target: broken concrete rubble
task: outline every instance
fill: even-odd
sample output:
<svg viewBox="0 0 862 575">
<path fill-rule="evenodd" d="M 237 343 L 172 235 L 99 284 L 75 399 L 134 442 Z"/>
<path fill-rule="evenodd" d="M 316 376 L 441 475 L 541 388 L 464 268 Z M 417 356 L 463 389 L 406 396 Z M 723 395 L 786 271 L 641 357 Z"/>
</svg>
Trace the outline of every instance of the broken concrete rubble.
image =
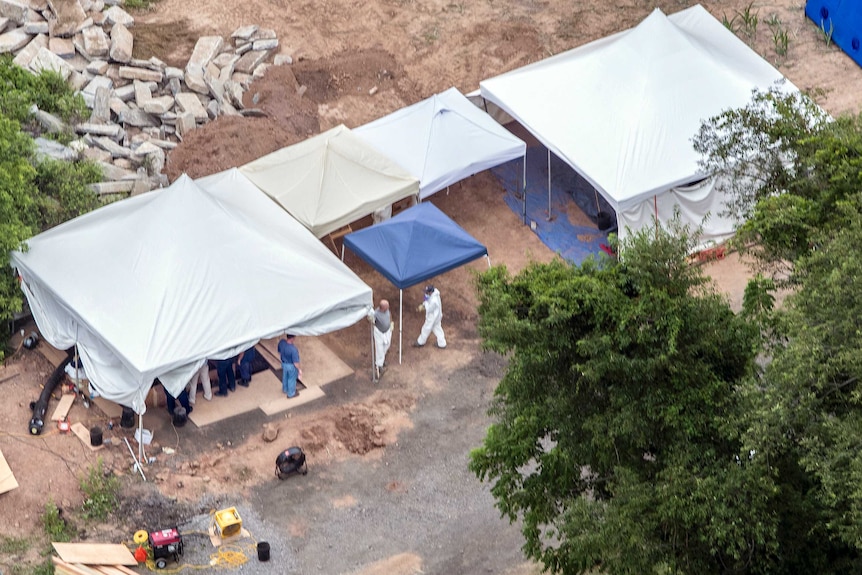
<svg viewBox="0 0 862 575">
<path fill-rule="evenodd" d="M 81 136 L 67 147 L 40 146 L 40 154 L 69 159 L 80 156 L 100 162 L 106 181 L 92 187 L 100 195 L 141 193 L 168 183 L 161 173 L 168 153 L 182 137 L 201 124 L 223 115 L 237 116 L 244 107 L 243 96 L 253 79 L 261 77 L 269 66 L 293 63 L 290 54 L 277 55 L 274 63 L 270 57 L 281 45 L 274 30 L 252 25 L 238 27 L 227 40 L 219 36 L 204 36 L 198 40 L 186 65 L 182 68 L 170 66 L 155 57 L 144 59 L 134 57 L 134 18 L 122 8 L 122 0 L 0 0 L 0 53 L 11 53 L 15 64 L 34 73 L 48 69 L 60 73 L 70 86 L 79 91 L 91 112 L 89 120 L 70 127 L 57 118 L 34 107 L 32 113 L 45 132 L 73 131 Z M 248 116 L 260 116 L 261 110 L 251 109 L 242 113 Z"/>
</svg>

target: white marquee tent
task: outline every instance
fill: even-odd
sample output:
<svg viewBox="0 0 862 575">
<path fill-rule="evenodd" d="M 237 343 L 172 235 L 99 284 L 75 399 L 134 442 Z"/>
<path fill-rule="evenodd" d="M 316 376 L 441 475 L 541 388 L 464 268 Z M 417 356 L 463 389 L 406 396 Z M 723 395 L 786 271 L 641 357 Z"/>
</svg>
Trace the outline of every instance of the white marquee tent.
<svg viewBox="0 0 862 575">
<path fill-rule="evenodd" d="M 116 202 L 30 238 L 27 252 L 12 252 L 12 260 L 41 333 L 51 345 L 64 350 L 76 344 L 92 386 L 104 397 L 144 413 L 144 399 L 155 377 L 160 379 L 168 391 L 177 396 L 206 358 L 227 358 L 255 344 L 261 338 L 275 337 L 287 331 L 301 335 L 318 335 L 349 326 L 364 318 L 372 308 L 372 291 L 317 239 L 234 170 L 195 182 L 184 175 L 168 188 Z"/>
<path fill-rule="evenodd" d="M 500 125 L 473 104 L 455 88 L 450 89 L 357 128 L 352 131 L 420 180 L 420 199 L 424 199 L 450 185 L 474 174 L 514 159 L 523 158 L 526 152 L 526 144 Z"/>
<path fill-rule="evenodd" d="M 658 9 L 634 28 L 479 83 L 481 95 L 518 121 L 548 148 L 586 179 L 616 210 L 621 235 L 651 224 L 656 214 L 662 223 L 672 217 L 675 206 L 680 209 L 683 222 L 700 226 L 705 215 L 710 214 L 704 228 L 703 242 L 724 240 L 734 232 L 734 222 L 722 217 L 723 200 L 712 179 L 704 180 L 691 142 L 703 121 L 728 109 L 744 106 L 750 101 L 754 87 L 765 91 L 784 77 L 725 27 L 699 4 L 667 17 Z"/>
<path fill-rule="evenodd" d="M 318 135 L 255 160 L 239 168 L 243 174 L 319 238 L 339 229 L 350 223 L 409 196 L 418 194 L 419 188 L 418 180 L 345 127 L 341 125 Z"/>
</svg>

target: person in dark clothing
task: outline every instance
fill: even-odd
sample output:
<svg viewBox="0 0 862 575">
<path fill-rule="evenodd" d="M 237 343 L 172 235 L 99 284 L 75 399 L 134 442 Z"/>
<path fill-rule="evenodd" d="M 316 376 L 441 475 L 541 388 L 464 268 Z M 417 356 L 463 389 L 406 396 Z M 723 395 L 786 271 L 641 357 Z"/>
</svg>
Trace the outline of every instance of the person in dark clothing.
<svg viewBox="0 0 862 575">
<path fill-rule="evenodd" d="M 252 372 L 253 362 L 256 357 L 256 351 L 254 347 L 252 347 L 240 354 L 237 367 L 236 374 L 237 383 L 245 387 L 249 386 L 252 376 Z"/>
<path fill-rule="evenodd" d="M 236 383 L 235 372 L 236 356 L 225 359 L 217 360 L 216 365 L 218 377 L 219 391 L 214 395 L 221 396 L 228 396 L 228 390 L 232 391 L 236 391 Z"/>
<path fill-rule="evenodd" d="M 176 427 L 180 427 L 184 426 L 190 413 L 192 412 L 193 408 L 189 401 L 189 395 L 188 391 L 185 387 L 182 392 L 176 397 L 172 396 L 165 388 L 166 402 L 166 406 L 168 411 L 171 415 L 173 423 Z"/>
</svg>

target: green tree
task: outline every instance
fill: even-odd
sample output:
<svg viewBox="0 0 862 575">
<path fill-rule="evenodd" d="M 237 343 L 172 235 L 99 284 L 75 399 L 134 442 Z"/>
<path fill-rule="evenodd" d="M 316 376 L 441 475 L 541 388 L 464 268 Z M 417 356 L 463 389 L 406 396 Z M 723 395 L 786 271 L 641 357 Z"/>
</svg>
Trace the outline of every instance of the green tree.
<svg viewBox="0 0 862 575">
<path fill-rule="evenodd" d="M 737 246 L 756 255 L 779 282 L 795 282 L 794 263 L 816 247 L 816 236 L 845 225 L 839 210 L 841 204 L 856 195 L 862 186 L 862 118 L 851 116 L 829 118 L 809 96 L 796 92 L 788 92 L 776 87 L 766 92 L 755 92 L 750 104 L 742 108 L 728 111 L 704 123 L 694 141 L 695 150 L 702 154 L 702 169 L 718 178 L 720 188 L 727 194 L 728 212 L 737 217 L 741 224 L 735 242 Z"/>
<path fill-rule="evenodd" d="M 9 252 L 21 248 L 24 241 L 32 235 L 38 228 L 35 206 L 35 199 L 39 191 L 33 183 L 36 171 L 31 162 L 34 146 L 32 140 L 20 131 L 17 123 L 0 115 L 0 317 L 7 318 L 14 312 L 21 309 L 21 295 L 16 280 L 9 267 Z"/>
<path fill-rule="evenodd" d="M 767 572 L 777 564 L 779 520 L 770 506 L 779 493 L 762 457 L 744 443 L 742 417 L 757 394 L 737 393 L 753 375 L 758 329 L 731 311 L 727 302 L 710 288 L 698 268 L 688 265 L 687 254 L 695 246 L 690 236 L 646 229 L 624 245 L 622 262 L 585 263 L 580 269 L 560 262 L 531 265 L 513 278 L 500 266 L 479 276 L 480 330 L 486 348 L 508 355 L 509 365 L 499 385 L 491 413 L 495 418 L 482 447 L 472 452 L 470 466 L 480 479 L 490 481 L 497 506 L 511 520 L 521 519 L 525 554 L 559 573 L 686 573 Z"/>
</svg>

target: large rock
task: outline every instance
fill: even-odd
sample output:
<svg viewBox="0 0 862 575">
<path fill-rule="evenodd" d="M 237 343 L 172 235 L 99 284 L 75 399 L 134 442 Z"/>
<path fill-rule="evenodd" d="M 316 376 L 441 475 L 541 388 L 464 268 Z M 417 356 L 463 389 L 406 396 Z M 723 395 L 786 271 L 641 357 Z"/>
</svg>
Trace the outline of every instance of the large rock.
<svg viewBox="0 0 862 575">
<path fill-rule="evenodd" d="M 78 153 L 66 146 L 58 142 L 39 137 L 38 136 L 35 140 L 37 158 L 42 159 L 48 158 L 61 161 L 75 161 L 78 157 Z"/>
<path fill-rule="evenodd" d="M 101 124 L 83 123 L 77 125 L 75 129 L 77 133 L 92 135 L 107 136 L 113 139 L 117 140 L 121 139 L 124 133 L 123 129 L 118 124 Z"/>
<path fill-rule="evenodd" d="M 146 102 L 152 99 L 152 91 L 148 83 L 135 80 L 133 84 L 135 92 L 135 102 L 138 107 L 142 107 Z"/>
<path fill-rule="evenodd" d="M 58 56 L 66 60 L 69 60 L 75 56 L 75 47 L 70 39 L 53 37 L 49 39 L 48 49 Z"/>
<path fill-rule="evenodd" d="M 181 138 L 196 128 L 196 122 L 194 114 L 190 112 L 183 112 L 178 115 L 176 119 L 176 133 Z"/>
<path fill-rule="evenodd" d="M 50 31 L 52 36 L 67 37 L 71 37 L 87 17 L 79 1 L 77 0 L 48 0 L 48 5 L 54 15 L 50 22 Z"/>
<path fill-rule="evenodd" d="M 251 50 L 242 55 L 242 57 L 235 63 L 235 71 L 240 73 L 251 74 L 258 65 L 266 59 L 270 52 L 266 50 Z"/>
<path fill-rule="evenodd" d="M 193 114 L 195 120 L 203 122 L 207 120 L 208 118 L 207 112 L 197 95 L 187 92 L 181 92 L 175 96 L 176 102 L 179 112 L 187 112 Z"/>
<path fill-rule="evenodd" d="M 119 77 L 132 80 L 153 81 L 159 83 L 163 81 L 163 73 L 161 72 L 147 69 L 124 66 L 119 67 Z"/>
<path fill-rule="evenodd" d="M 16 27 L 15 23 L 14 23 L 8 18 L 4 17 L 0 17 L 0 35 L 8 30 L 7 29 Z"/>
<path fill-rule="evenodd" d="M 108 181 L 117 181 L 133 177 L 135 174 L 131 171 L 117 166 L 112 163 L 103 161 L 97 161 L 98 166 L 101 168 L 103 174 L 103 178 Z"/>
<path fill-rule="evenodd" d="M 18 28 L 0 35 L 0 54 L 13 52 L 25 47 L 31 40 L 32 36 L 24 32 L 22 28 Z"/>
<path fill-rule="evenodd" d="M 171 110 L 175 103 L 174 97 L 170 96 L 162 96 L 160 97 L 152 98 L 143 104 L 142 109 L 149 114 L 160 115 L 164 114 Z"/>
<path fill-rule="evenodd" d="M 100 148 L 110 153 L 113 158 L 128 158 L 131 154 L 130 150 L 118 144 L 113 139 L 106 137 L 98 137 L 94 139 L 94 143 Z"/>
<path fill-rule="evenodd" d="M 220 36 L 206 36 L 198 39 L 192 54 L 186 66 L 186 72 L 194 75 L 198 75 L 202 76 L 206 67 L 221 50 L 224 44 L 224 39 Z"/>
<path fill-rule="evenodd" d="M 259 27 L 258 25 L 247 25 L 237 29 L 231 34 L 231 38 L 235 40 L 235 44 L 240 43 L 245 43 L 251 40 L 253 34 L 254 34 L 258 31 Z"/>
<path fill-rule="evenodd" d="M 7 18 L 18 25 L 22 25 L 25 23 L 29 9 L 27 5 L 13 0 L 0 0 L 0 17 Z"/>
<path fill-rule="evenodd" d="M 104 76 L 95 76 L 83 89 L 81 93 L 95 96 L 97 90 L 103 87 L 109 90 L 109 91 L 113 89 L 113 82 L 111 79 Z"/>
<path fill-rule="evenodd" d="M 65 125 L 59 117 L 41 110 L 34 104 L 30 107 L 30 112 L 36 120 L 37 120 L 44 130 L 50 133 L 57 133 L 63 131 Z"/>
<path fill-rule="evenodd" d="M 68 80 L 74 71 L 68 63 L 45 47 L 39 49 L 36 55 L 30 63 L 29 67 L 33 72 L 38 73 L 48 70 L 56 72 L 61 75 L 64 80 Z"/>
<path fill-rule="evenodd" d="M 124 10 L 118 6 L 112 6 L 112 7 L 104 11 L 103 14 L 105 18 L 104 23 L 110 26 L 112 26 L 117 23 L 122 24 L 127 27 L 132 27 L 134 24 L 134 18 Z"/>
<path fill-rule="evenodd" d="M 130 179 L 126 180 L 109 182 L 102 182 L 89 185 L 90 189 L 94 191 L 97 195 L 127 194 L 131 192 L 135 184 L 136 180 Z"/>
<path fill-rule="evenodd" d="M 110 45 L 109 40 L 103 29 L 98 26 L 92 26 L 82 31 L 83 43 L 83 55 L 92 59 L 102 59 L 108 57 Z"/>
<path fill-rule="evenodd" d="M 127 124 L 136 127 L 141 127 L 158 126 L 159 124 L 157 120 L 151 115 L 141 109 L 129 107 L 129 109 L 119 114 L 118 118 L 121 123 Z"/>
<path fill-rule="evenodd" d="M 35 56 L 39 49 L 43 47 L 47 47 L 49 40 L 46 35 L 39 35 L 32 38 L 26 46 L 17 54 L 13 60 L 13 63 L 23 68 L 28 68 L 31 61 Z"/>
<path fill-rule="evenodd" d="M 45 34 L 49 34 L 50 27 L 48 22 L 37 12 L 33 11 L 29 11 L 26 21 L 23 27 L 25 32 L 32 35 Z"/>
<path fill-rule="evenodd" d="M 191 72 L 187 71 L 184 76 L 184 82 L 189 89 L 200 94 L 204 94 L 208 93 L 208 88 L 202 72 Z"/>
<path fill-rule="evenodd" d="M 110 106 L 111 90 L 110 88 L 102 86 L 97 89 L 95 93 L 93 111 L 90 120 L 94 123 L 109 123 L 111 118 L 111 110 Z"/>
<path fill-rule="evenodd" d="M 115 23 L 111 30 L 111 39 L 109 55 L 112 60 L 123 63 L 127 63 L 131 61 L 133 48 L 133 36 L 126 26 L 120 23 Z"/>
</svg>

